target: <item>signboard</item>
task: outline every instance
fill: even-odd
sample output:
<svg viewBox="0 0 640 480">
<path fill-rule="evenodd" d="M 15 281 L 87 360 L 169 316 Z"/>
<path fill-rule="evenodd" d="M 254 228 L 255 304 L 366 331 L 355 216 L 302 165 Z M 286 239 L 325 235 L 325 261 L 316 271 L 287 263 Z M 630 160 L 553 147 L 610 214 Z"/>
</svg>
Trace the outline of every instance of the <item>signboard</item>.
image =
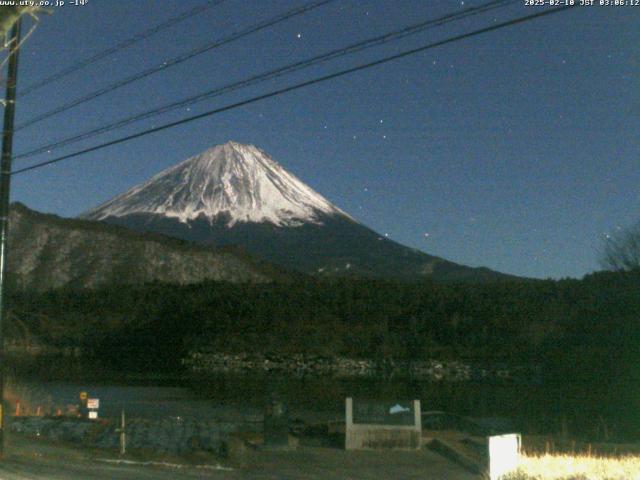
<svg viewBox="0 0 640 480">
<path fill-rule="evenodd" d="M 79 398 L 81 402 L 85 402 L 87 400 L 88 396 L 87 392 L 85 391 L 81 391 L 79 395 Z"/>
<path fill-rule="evenodd" d="M 376 401 L 346 398 L 346 414 L 345 445 L 346 449 L 379 449 L 383 448 L 418 449 L 421 445 L 421 413 L 419 400 Z"/>
<path fill-rule="evenodd" d="M 95 411 L 89 411 L 88 414 L 88 418 L 91 419 L 97 419 L 98 417 L 98 412 L 94 410 Z"/>
<path fill-rule="evenodd" d="M 99 399 L 92 398 L 88 398 L 90 399 L 87 399 L 87 408 L 90 410 L 95 410 L 99 409 Z"/>
<path fill-rule="evenodd" d="M 518 468 L 519 462 L 521 442 L 521 438 L 520 434 L 507 434 L 503 435 L 492 436 L 488 437 L 489 469 L 489 476 L 491 480 L 498 480 L 507 474 L 514 471 Z"/>
<path fill-rule="evenodd" d="M 360 424 L 387 425 L 401 425 L 410 426 L 415 424 L 415 411 L 413 401 L 381 402 L 353 399 L 353 424 Z"/>
</svg>

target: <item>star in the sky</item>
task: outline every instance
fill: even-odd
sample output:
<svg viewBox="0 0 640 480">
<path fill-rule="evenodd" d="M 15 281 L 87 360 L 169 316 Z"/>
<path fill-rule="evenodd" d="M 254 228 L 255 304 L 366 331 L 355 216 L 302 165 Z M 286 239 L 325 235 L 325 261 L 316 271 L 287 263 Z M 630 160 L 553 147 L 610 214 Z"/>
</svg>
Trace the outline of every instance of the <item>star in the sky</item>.
<svg viewBox="0 0 640 480">
<path fill-rule="evenodd" d="M 302 33 L 298 32 L 300 33 L 297 33 L 296 37 L 299 39 L 302 37 Z"/>
</svg>

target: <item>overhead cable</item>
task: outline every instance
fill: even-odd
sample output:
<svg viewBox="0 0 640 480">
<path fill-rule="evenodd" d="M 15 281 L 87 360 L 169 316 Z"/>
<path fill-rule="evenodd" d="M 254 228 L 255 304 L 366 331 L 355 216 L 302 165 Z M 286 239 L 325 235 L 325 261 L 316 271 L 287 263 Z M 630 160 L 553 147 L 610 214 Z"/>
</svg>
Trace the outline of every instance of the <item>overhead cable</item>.
<svg viewBox="0 0 640 480">
<path fill-rule="evenodd" d="M 30 119 L 17 126 L 14 131 L 18 131 L 28 127 L 66 111 L 137 81 L 185 62 L 197 56 L 282 22 L 290 18 L 304 14 L 312 10 L 332 2 L 336 0 L 318 0 L 290 10 L 286 12 L 248 27 L 173 58 L 163 62 L 155 66 L 108 85 Z"/>
<path fill-rule="evenodd" d="M 309 58 L 238 81 L 229 83 L 220 87 L 133 115 L 102 126 L 81 132 L 17 155 L 13 158 L 21 159 L 52 151 L 89 138 L 115 130 L 134 123 L 198 103 L 243 88 L 251 86 L 331 60 L 394 41 L 415 34 L 422 32 L 427 29 L 463 19 L 520 2 L 520 0 L 495 0 L 476 7 L 472 7 L 455 13 L 451 13 L 436 19 L 429 19 L 404 28 L 349 45 L 326 53 Z"/>
<path fill-rule="evenodd" d="M 536 19 L 565 11 L 574 8 L 574 4 L 546 10 L 469 32 L 398 53 L 384 58 L 296 84 L 221 107 L 202 113 L 110 141 L 91 147 L 13 171 L 13 175 L 37 169 L 115 145 L 123 143 L 155 133 L 234 109 L 287 93 L 363 70 L 367 69 L 445 45 L 511 26 L 524 23 Z"/>
</svg>

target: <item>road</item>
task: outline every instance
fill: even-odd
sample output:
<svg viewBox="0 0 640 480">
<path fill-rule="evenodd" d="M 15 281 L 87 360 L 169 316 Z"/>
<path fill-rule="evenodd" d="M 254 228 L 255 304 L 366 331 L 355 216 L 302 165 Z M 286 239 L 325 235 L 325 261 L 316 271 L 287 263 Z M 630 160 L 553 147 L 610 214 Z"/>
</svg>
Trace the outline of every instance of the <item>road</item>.
<svg viewBox="0 0 640 480">
<path fill-rule="evenodd" d="M 294 451 L 252 451 L 243 458 L 242 467 L 220 469 L 214 465 L 207 466 L 149 463 L 123 463 L 116 457 L 97 451 L 86 452 L 50 443 L 25 439 L 13 440 L 4 460 L 0 461 L 0 480 L 182 480 L 204 479 L 217 480 L 345 480 L 377 480 L 381 478 L 415 480 L 476 480 L 481 477 L 472 474 L 441 456 L 427 449 L 414 452 L 400 451 L 347 451 L 331 448 L 301 447 Z"/>
</svg>

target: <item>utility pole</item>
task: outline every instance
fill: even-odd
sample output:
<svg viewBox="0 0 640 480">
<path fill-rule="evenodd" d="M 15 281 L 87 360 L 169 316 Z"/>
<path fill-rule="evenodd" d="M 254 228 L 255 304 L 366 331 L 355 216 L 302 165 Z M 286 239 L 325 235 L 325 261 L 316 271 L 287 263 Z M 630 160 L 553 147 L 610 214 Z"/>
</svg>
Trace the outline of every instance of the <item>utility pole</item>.
<svg viewBox="0 0 640 480">
<path fill-rule="evenodd" d="M 4 307 L 6 279 L 5 274 L 6 269 L 10 192 L 10 186 L 12 163 L 12 151 L 18 64 L 18 58 L 20 39 L 21 20 L 19 17 L 11 30 L 9 44 L 9 52 L 6 95 L 5 100 L 2 145 L 2 154 L 0 162 L 0 457 L 4 456 L 5 432 L 4 388 L 6 365 L 4 352 L 5 314 Z"/>
</svg>

